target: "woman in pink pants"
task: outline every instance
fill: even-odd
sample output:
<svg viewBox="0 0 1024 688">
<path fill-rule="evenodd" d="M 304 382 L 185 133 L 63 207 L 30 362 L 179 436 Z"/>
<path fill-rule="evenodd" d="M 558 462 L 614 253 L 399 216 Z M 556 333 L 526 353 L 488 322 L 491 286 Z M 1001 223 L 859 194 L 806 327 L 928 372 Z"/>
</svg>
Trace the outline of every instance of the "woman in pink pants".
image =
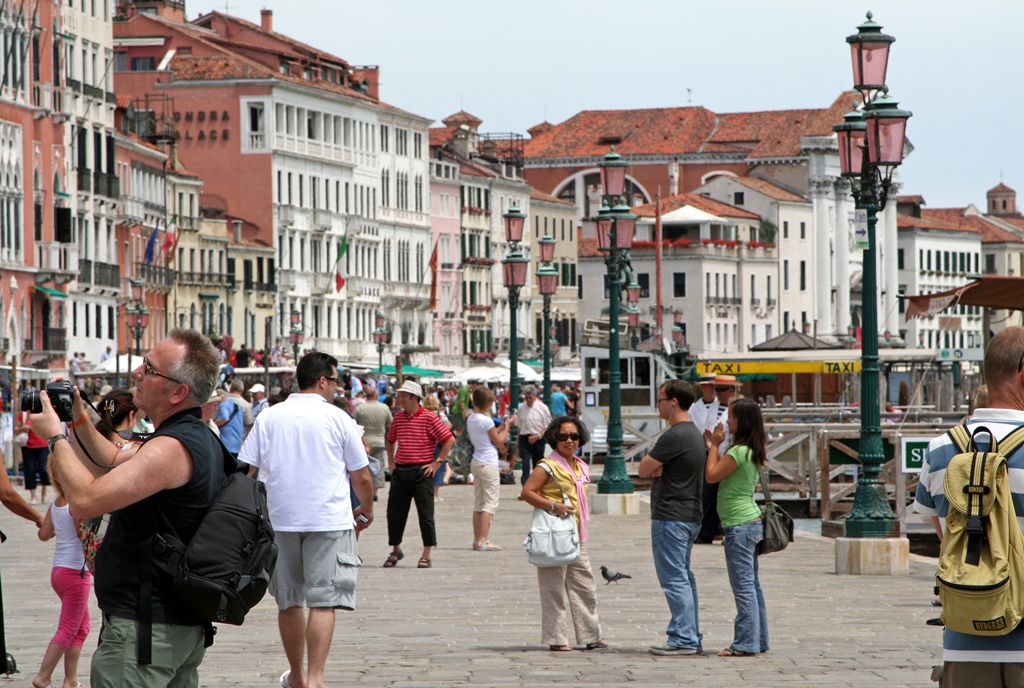
<svg viewBox="0 0 1024 688">
<path fill-rule="evenodd" d="M 61 611 L 57 630 L 44 655 L 39 671 L 32 681 L 33 688 L 56 688 L 57 684 L 52 681 L 52 673 L 63 655 L 65 675 L 61 688 L 78 688 L 82 685 L 77 680 L 78 664 L 84 642 L 90 630 L 89 596 L 92 576 L 86 567 L 82 546 L 77 533 L 76 521 L 68 510 L 68 504 L 55 483 L 57 499 L 52 503 L 38 532 L 39 538 L 44 541 L 57 537 L 51 577 L 51 584 L 61 601 Z"/>
</svg>

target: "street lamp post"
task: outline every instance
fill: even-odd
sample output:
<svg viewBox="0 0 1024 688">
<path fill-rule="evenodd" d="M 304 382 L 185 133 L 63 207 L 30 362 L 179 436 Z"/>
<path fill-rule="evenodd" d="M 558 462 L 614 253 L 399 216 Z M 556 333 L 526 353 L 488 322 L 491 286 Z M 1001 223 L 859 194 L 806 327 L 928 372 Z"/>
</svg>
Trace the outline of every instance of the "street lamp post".
<svg viewBox="0 0 1024 688">
<path fill-rule="evenodd" d="M 373 341 L 377 349 L 379 361 L 378 374 L 383 377 L 383 355 L 386 345 L 390 343 L 391 333 L 389 329 L 385 328 L 386 319 L 383 313 L 378 310 L 375 314 L 375 328 L 372 333 L 373 337 Z"/>
<path fill-rule="evenodd" d="M 629 252 L 632 246 L 636 217 L 629 210 L 622 197 L 625 187 L 626 164 L 613 148 L 599 164 L 604 203 L 596 219 L 599 249 L 605 253 L 609 299 L 609 382 L 607 437 L 608 451 L 602 477 L 598 484 L 598 494 L 630 494 L 634 492 L 632 480 L 628 476 L 622 451 L 623 437 L 621 414 L 621 383 L 619 325 L 620 293 L 625 283 L 625 274 L 629 264 Z"/>
<path fill-rule="evenodd" d="M 142 280 L 130 279 L 132 303 L 125 307 L 125 322 L 135 339 L 136 345 L 136 355 L 141 357 L 141 340 L 143 332 L 148 326 L 151 315 L 145 305 L 145 289 Z"/>
<path fill-rule="evenodd" d="M 301 313 L 298 309 L 294 308 L 291 312 L 291 329 L 289 337 L 293 348 L 293 354 L 295 365 L 297 365 L 299 360 L 299 350 L 304 338 L 304 332 L 301 323 Z"/>
<path fill-rule="evenodd" d="M 898 535 L 898 520 L 891 508 L 880 474 L 885 458 L 881 430 L 879 381 L 876 244 L 877 214 L 886 206 L 895 168 L 901 164 L 904 150 L 906 123 L 912 113 L 898 108 L 898 103 L 889 96 L 885 80 L 889 48 L 896 39 L 881 33 L 881 26 L 873 22 L 870 11 L 865 23 L 858 27 L 858 33 L 846 38 L 851 47 L 855 89 L 862 94 L 864 102 L 863 112 L 850 112 L 834 130 L 837 135 L 842 176 L 850 181 L 857 209 L 866 211 L 868 245 L 863 254 L 862 322 L 861 429 L 859 444 L 861 468 L 852 509 L 846 520 L 847 537 L 868 538 L 894 537 Z"/>
<path fill-rule="evenodd" d="M 545 405 L 550 407 L 551 399 L 551 364 L 552 356 L 548 339 L 551 326 L 551 297 L 557 290 L 560 273 L 552 264 L 555 250 L 556 240 L 546 233 L 538 242 L 539 248 L 539 258 L 543 266 L 538 269 L 536 275 L 538 283 L 538 289 L 543 298 L 543 317 L 541 341 L 543 349 L 543 398 Z"/>
<path fill-rule="evenodd" d="M 503 216 L 505 228 L 505 237 L 510 246 L 510 252 L 502 262 L 504 286 L 508 289 L 510 318 L 509 349 L 510 364 L 509 409 L 513 413 L 518 407 L 519 392 L 517 318 L 520 290 L 526 284 L 529 261 L 518 247 L 523 238 L 526 216 L 514 204 Z M 509 435 L 512 446 L 516 446 L 516 426 L 513 425 Z"/>
</svg>

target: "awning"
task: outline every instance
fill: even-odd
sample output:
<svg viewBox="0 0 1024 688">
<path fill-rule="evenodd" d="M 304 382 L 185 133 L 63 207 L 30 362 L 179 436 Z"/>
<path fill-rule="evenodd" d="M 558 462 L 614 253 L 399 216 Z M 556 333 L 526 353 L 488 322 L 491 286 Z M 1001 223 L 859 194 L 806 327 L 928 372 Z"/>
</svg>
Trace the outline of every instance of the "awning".
<svg viewBox="0 0 1024 688">
<path fill-rule="evenodd" d="M 410 366 L 402 366 L 403 375 L 414 375 L 422 377 L 441 377 L 445 374 L 440 371 Z M 397 374 L 395 366 L 383 366 L 383 374 L 393 375 Z M 375 368 L 369 372 L 381 372 L 379 369 Z"/>
<path fill-rule="evenodd" d="M 977 279 L 959 288 L 938 293 L 906 297 L 907 305 L 905 316 L 907 320 L 917 317 L 933 316 L 953 305 L 967 305 L 987 308 L 1017 310 L 1024 309 L 1024 277 L 986 276 Z"/>
<path fill-rule="evenodd" d="M 46 294 L 51 297 L 61 299 L 66 299 L 68 295 L 58 290 L 49 287 L 41 286 L 35 286 L 35 289 L 41 292 Z"/>
</svg>

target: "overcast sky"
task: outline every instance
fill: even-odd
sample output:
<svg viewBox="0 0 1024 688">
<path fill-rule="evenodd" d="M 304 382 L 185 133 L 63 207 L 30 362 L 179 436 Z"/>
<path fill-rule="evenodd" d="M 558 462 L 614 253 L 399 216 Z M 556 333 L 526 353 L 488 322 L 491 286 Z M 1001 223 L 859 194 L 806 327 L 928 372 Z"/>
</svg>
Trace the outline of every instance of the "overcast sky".
<svg viewBox="0 0 1024 688">
<path fill-rule="evenodd" d="M 438 120 L 463 108 L 482 119 L 484 132 L 522 132 L 545 119 L 558 124 L 582 110 L 646 108 L 702 105 L 718 113 L 828 106 L 852 82 L 847 35 L 853 34 L 870 8 L 885 32 L 895 36 L 887 80 L 893 97 L 913 113 L 907 134 L 916 149 L 902 168 L 903 193 L 922 194 L 930 208 L 975 204 L 984 209 L 985 192 L 1001 181 L 1024 193 L 1024 147 L 1022 143 L 1021 68 L 1024 63 L 1024 1 L 996 0 L 970 4 L 945 0 L 877 1 L 862 6 L 821 0 L 636 0 L 632 2 L 596 0 L 187 0 L 189 18 L 216 9 L 259 23 L 261 7 L 274 9 L 274 29 L 355 63 L 381 66 L 381 97 L 390 104 Z"/>
</svg>

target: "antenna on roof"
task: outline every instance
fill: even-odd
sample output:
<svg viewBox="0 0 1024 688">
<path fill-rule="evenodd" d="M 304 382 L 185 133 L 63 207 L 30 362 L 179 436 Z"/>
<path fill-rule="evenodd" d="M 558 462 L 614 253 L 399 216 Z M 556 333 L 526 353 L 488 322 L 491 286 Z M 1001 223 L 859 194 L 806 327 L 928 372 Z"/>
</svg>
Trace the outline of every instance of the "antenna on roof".
<svg viewBox="0 0 1024 688">
<path fill-rule="evenodd" d="M 687 93 L 687 98 L 688 96 L 687 104 L 690 105 L 692 104 L 692 91 L 691 87 L 686 89 Z"/>
</svg>

